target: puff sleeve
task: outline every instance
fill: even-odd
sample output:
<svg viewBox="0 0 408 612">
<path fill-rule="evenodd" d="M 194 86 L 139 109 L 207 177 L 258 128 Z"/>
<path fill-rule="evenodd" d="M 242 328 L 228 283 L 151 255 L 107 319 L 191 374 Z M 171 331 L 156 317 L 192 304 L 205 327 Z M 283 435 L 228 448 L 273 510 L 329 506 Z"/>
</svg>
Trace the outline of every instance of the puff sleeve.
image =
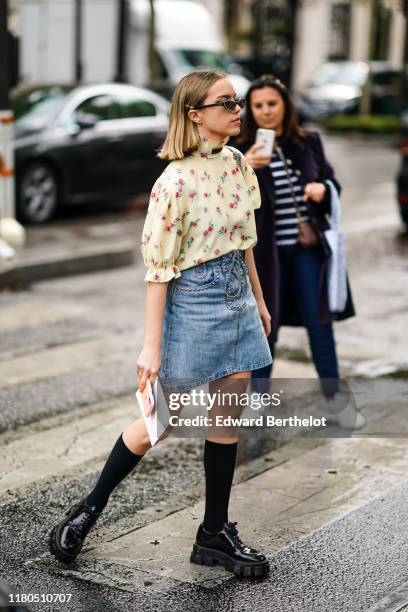
<svg viewBox="0 0 408 612">
<path fill-rule="evenodd" d="M 242 174 L 245 180 L 247 191 L 248 196 L 254 210 L 260 208 L 261 204 L 261 198 L 259 186 L 257 177 L 254 170 L 252 168 L 248 163 L 244 155 L 239 151 L 236 148 L 230 147 L 234 152 L 234 156 L 240 156 L 241 162 L 241 168 Z"/>
<path fill-rule="evenodd" d="M 174 278 L 181 276 L 180 271 L 176 264 L 180 252 L 183 229 L 183 207 L 181 193 L 176 187 L 176 179 L 172 181 L 171 176 L 165 171 L 159 178 L 154 185 L 151 193 L 146 217 L 142 233 L 141 250 L 144 263 L 148 269 L 144 281 L 161 282 L 167 282 Z"/>
</svg>

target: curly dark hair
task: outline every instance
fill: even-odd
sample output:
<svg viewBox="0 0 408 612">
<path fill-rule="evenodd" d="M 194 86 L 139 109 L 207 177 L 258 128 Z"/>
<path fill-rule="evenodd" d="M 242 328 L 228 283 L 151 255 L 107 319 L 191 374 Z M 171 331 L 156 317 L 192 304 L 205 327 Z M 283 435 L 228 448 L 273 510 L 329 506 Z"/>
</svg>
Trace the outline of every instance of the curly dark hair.
<svg viewBox="0 0 408 612">
<path fill-rule="evenodd" d="M 265 74 L 253 81 L 248 90 L 246 96 L 246 113 L 244 118 L 240 135 L 236 139 L 238 144 L 253 142 L 255 141 L 255 132 L 259 126 L 256 124 L 251 107 L 251 95 L 253 91 L 267 87 L 273 88 L 280 94 L 284 102 L 285 110 L 282 135 L 280 137 L 280 141 L 288 141 L 293 140 L 299 143 L 306 137 L 306 132 L 299 124 L 296 110 L 289 91 L 287 87 L 278 78 L 271 74 Z"/>
</svg>

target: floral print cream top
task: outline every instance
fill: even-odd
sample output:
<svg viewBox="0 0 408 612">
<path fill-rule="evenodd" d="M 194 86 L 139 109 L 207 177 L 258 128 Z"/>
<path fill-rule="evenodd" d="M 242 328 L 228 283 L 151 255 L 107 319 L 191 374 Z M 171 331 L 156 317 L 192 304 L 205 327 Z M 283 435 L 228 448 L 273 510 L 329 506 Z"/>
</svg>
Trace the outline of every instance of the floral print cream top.
<svg viewBox="0 0 408 612">
<path fill-rule="evenodd" d="M 247 249 L 255 245 L 257 241 L 254 212 L 261 204 L 258 182 L 254 172 L 240 152 L 225 146 L 228 137 L 218 143 L 202 137 L 198 148 L 189 156 L 170 162 L 153 187 L 143 230 L 141 248 L 144 262 L 148 269 L 144 281 L 165 282 L 180 276 L 180 271 L 225 254 L 236 249 Z M 242 173 L 235 160 L 234 153 L 241 156 Z"/>
</svg>

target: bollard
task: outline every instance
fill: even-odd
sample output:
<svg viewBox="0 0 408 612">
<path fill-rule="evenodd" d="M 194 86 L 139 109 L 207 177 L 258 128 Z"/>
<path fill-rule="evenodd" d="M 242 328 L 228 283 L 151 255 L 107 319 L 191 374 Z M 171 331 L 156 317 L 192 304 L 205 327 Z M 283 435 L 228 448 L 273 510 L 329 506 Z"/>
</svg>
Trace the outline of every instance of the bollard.
<svg viewBox="0 0 408 612">
<path fill-rule="evenodd" d="M 13 133 L 13 112 L 10 110 L 0 111 L 0 238 L 10 246 L 16 248 L 24 246 L 25 242 L 25 229 L 15 220 L 15 199 L 14 176 L 14 160 L 12 139 Z M 10 257 L 10 250 L 0 248 L 0 259 Z M 8 252 L 8 256 L 4 254 Z"/>
</svg>

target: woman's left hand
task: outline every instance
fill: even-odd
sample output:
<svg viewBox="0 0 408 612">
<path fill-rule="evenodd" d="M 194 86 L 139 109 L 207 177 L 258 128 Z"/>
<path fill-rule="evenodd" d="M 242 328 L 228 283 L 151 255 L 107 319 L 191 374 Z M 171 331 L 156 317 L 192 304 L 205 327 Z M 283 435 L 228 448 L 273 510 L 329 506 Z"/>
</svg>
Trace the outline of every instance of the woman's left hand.
<svg viewBox="0 0 408 612">
<path fill-rule="evenodd" d="M 311 182 L 306 185 L 304 189 L 304 198 L 303 196 L 304 201 L 312 200 L 318 203 L 321 203 L 325 196 L 326 192 L 326 185 L 323 183 L 315 182 Z"/>
<path fill-rule="evenodd" d="M 264 299 L 262 299 L 257 302 L 258 306 L 259 313 L 260 315 L 266 336 L 268 336 L 271 332 L 271 317 L 265 303 Z"/>
</svg>

